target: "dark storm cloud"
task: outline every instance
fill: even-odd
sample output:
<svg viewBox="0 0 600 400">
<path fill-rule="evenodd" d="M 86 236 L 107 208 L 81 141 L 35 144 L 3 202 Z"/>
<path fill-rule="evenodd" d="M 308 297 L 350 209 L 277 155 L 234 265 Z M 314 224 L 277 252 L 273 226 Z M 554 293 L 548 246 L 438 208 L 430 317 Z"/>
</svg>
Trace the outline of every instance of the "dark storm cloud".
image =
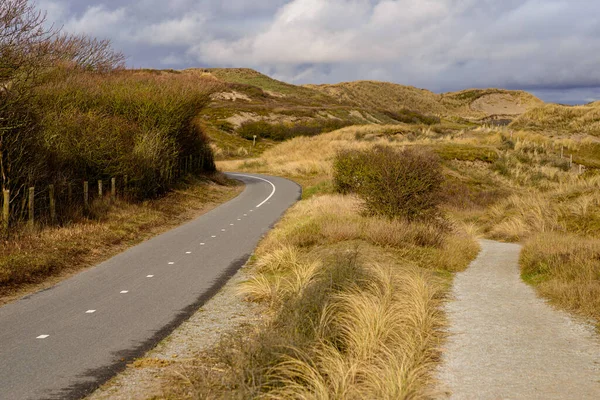
<svg viewBox="0 0 600 400">
<path fill-rule="evenodd" d="M 594 0 L 262 0 L 135 0 L 117 1 L 39 0 L 40 7 L 48 9 L 50 18 L 58 21 L 68 31 L 112 38 L 115 46 L 129 55 L 129 64 L 136 67 L 179 68 L 198 66 L 241 66 L 252 67 L 286 81 L 297 83 L 317 83 L 364 79 L 386 80 L 441 91 L 493 86 L 534 90 L 548 100 L 567 102 L 585 102 L 598 98 L 600 79 L 600 3 Z"/>
</svg>

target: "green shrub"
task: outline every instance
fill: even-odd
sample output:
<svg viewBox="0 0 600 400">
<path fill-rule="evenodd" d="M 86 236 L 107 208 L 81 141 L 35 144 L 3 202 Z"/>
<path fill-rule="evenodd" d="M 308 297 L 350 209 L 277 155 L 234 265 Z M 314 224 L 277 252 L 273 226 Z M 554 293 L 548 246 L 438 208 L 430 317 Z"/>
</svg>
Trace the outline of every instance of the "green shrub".
<svg viewBox="0 0 600 400">
<path fill-rule="evenodd" d="M 439 157 L 427 149 L 408 148 L 400 151 L 384 146 L 379 146 L 363 151 L 342 152 L 337 155 L 334 165 L 334 180 L 339 191 L 346 192 L 355 192 L 365 200 L 365 211 L 371 215 L 378 215 L 390 218 L 402 217 L 411 220 L 430 219 L 438 216 L 438 206 L 441 200 L 441 186 L 443 182 L 443 176 Z"/>
<path fill-rule="evenodd" d="M 237 132 L 239 136 L 248 140 L 253 140 L 254 135 L 262 139 L 268 139 L 276 141 L 282 141 L 301 136 L 314 136 L 340 129 L 353 124 L 352 122 L 333 119 L 318 119 L 311 121 L 306 121 L 298 123 L 277 123 L 273 124 L 265 121 L 253 121 L 244 123 L 238 128 Z"/>
<path fill-rule="evenodd" d="M 432 125 L 439 124 L 441 121 L 439 117 L 429 115 L 425 115 L 418 112 L 407 109 L 403 109 L 395 112 L 387 110 L 382 111 L 383 114 L 399 122 L 410 124 L 419 124 Z"/>
<path fill-rule="evenodd" d="M 268 138 L 272 139 L 276 134 L 275 126 L 265 121 L 252 121 L 243 123 L 237 130 L 237 134 L 244 139 L 253 140 L 254 135 L 259 138 Z"/>
<path fill-rule="evenodd" d="M 475 161 L 482 161 L 488 163 L 494 163 L 499 157 L 497 152 L 494 148 L 474 145 L 453 143 L 445 143 L 433 146 L 433 151 L 437 154 L 444 160 Z"/>
<path fill-rule="evenodd" d="M 215 84 L 203 79 L 179 74 L 155 74 L 125 71 L 108 74 L 75 73 L 71 71 L 56 71 L 36 92 L 36 110 L 40 115 L 46 154 L 50 160 L 48 168 L 63 181 L 94 180 L 128 176 L 129 194 L 140 199 L 154 197 L 167 191 L 180 178 L 182 167 L 187 165 L 189 172 L 215 171 L 212 152 L 207 139 L 194 119 L 208 101 Z"/>
<path fill-rule="evenodd" d="M 363 151 L 355 150 L 343 150 L 337 154 L 333 164 L 334 174 L 334 186 L 336 191 L 343 194 L 353 193 L 358 193 L 359 190 L 362 184 L 364 184 L 369 167 L 368 153 Z"/>
</svg>

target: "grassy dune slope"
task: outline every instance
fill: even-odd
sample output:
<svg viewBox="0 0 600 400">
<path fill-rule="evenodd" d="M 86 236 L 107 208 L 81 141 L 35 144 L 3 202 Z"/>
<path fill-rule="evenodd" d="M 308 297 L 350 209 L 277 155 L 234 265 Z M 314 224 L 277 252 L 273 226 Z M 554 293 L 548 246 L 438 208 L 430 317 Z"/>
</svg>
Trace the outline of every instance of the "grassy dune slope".
<svg viewBox="0 0 600 400">
<path fill-rule="evenodd" d="M 384 82 L 368 81 L 359 81 L 329 85 L 307 85 L 307 87 L 326 93 L 342 102 L 347 102 L 359 106 L 396 112 L 407 109 L 426 114 L 441 115 L 451 117 L 474 118 L 483 118 L 498 115 L 519 115 L 526 110 L 543 102 L 534 96 L 526 92 L 495 89 L 471 89 L 439 95 L 424 89 Z"/>
<path fill-rule="evenodd" d="M 600 163 L 600 147 L 594 138 L 553 138 L 549 135 L 530 132 L 513 132 L 509 129 L 478 129 L 439 133 L 429 129 L 406 125 L 401 130 L 399 126 L 374 126 L 350 127 L 313 138 L 299 138 L 289 141 L 251 161 L 227 162 L 227 168 L 264 171 L 294 177 L 307 185 L 306 195 L 332 191 L 332 187 L 323 176 L 332 177 L 331 161 L 338 150 L 367 148 L 374 145 L 411 146 L 428 146 L 444 158 L 447 178 L 445 208 L 454 218 L 475 226 L 486 236 L 492 239 L 523 242 L 525 246 L 522 262 L 524 279 L 536 286 L 540 292 L 558 305 L 585 316 L 600 320 L 600 265 L 598 251 L 600 232 L 600 182 L 598 170 Z M 569 161 L 571 154 L 575 164 L 571 167 Z"/>
<path fill-rule="evenodd" d="M 302 125 L 319 126 L 335 121 L 340 124 L 365 125 L 371 124 L 386 125 L 403 123 L 414 124 L 446 124 L 452 121 L 463 123 L 505 117 L 512 119 L 535 105 L 542 104 L 540 100 L 527 93 L 494 89 L 464 91 L 439 95 L 426 90 L 384 82 L 364 81 L 326 85 L 312 85 L 296 86 L 279 81 L 250 69 L 192 69 L 183 72 L 213 79 L 225 85 L 221 92 L 214 95 L 211 103 L 200 116 L 206 130 L 213 140 L 217 159 L 243 158 L 253 154 L 259 154 L 273 144 L 258 132 L 259 147 L 254 149 L 248 140 L 240 138 L 239 130 L 242 124 L 262 121 L 274 125 L 291 127 Z"/>
<path fill-rule="evenodd" d="M 390 111 L 399 111 L 403 109 L 408 109 L 429 114 L 444 114 L 448 111 L 440 102 L 440 96 L 426 90 L 384 82 L 368 81 L 359 81 L 330 85 L 307 85 L 307 87 L 327 94 L 335 98 L 341 103 L 349 103 L 361 107 L 376 109 L 386 109 Z"/>
<path fill-rule="evenodd" d="M 595 136 L 600 136 L 600 101 L 583 106 L 577 106 L 573 107 L 553 104 L 549 104 L 534 108 L 525 113 L 515 120 L 511 125 L 512 128 L 517 129 L 550 132 L 550 133 L 583 134 Z"/>
</svg>

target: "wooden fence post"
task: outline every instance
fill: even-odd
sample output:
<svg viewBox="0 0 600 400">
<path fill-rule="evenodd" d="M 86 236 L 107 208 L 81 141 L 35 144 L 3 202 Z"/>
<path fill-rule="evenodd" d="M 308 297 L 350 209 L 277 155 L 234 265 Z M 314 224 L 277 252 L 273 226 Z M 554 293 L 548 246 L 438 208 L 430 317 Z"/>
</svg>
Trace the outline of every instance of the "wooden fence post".
<svg viewBox="0 0 600 400">
<path fill-rule="evenodd" d="M 86 209 L 89 207 L 89 185 L 88 181 L 84 181 L 83 187 L 84 195 L 84 205 Z"/>
<path fill-rule="evenodd" d="M 29 219 L 28 223 L 30 228 L 33 228 L 35 220 L 34 214 L 35 210 L 35 187 L 30 187 L 29 189 L 28 206 L 29 215 Z"/>
<path fill-rule="evenodd" d="M 101 200 L 103 197 L 103 182 L 102 180 L 98 180 L 98 194 Z"/>
<path fill-rule="evenodd" d="M 51 219 L 52 223 L 56 223 L 56 215 L 55 194 L 55 187 L 52 183 L 49 186 L 49 202 Z"/>
<path fill-rule="evenodd" d="M 114 178 L 111 178 L 111 201 L 116 201 L 117 192 L 116 191 L 116 178 L 112 177 Z"/>
<path fill-rule="evenodd" d="M 8 190 L 3 190 L 3 225 L 5 232 L 8 232 L 10 221 L 10 191 Z"/>
</svg>

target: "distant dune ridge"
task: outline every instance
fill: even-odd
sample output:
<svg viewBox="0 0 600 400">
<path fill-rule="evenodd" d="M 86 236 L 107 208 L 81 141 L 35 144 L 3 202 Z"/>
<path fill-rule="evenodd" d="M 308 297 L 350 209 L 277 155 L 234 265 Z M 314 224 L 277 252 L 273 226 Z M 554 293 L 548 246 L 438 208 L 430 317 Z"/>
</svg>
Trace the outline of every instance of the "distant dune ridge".
<svg viewBox="0 0 600 400">
<path fill-rule="evenodd" d="M 445 116 L 455 116 L 473 119 L 480 119 L 496 115 L 511 116 L 520 115 L 531 109 L 544 104 L 542 100 L 526 92 L 497 89 L 472 89 L 441 94 L 437 94 L 428 90 L 386 82 L 370 81 L 361 81 L 333 84 L 297 86 L 278 81 L 251 69 L 235 68 L 231 69 L 206 69 L 200 70 L 203 74 L 231 84 L 253 86 L 260 89 L 269 97 L 280 99 L 289 97 L 310 103 L 319 102 L 323 105 L 352 106 L 364 109 L 383 110 L 395 112 L 405 109 L 421 113 Z"/>
<path fill-rule="evenodd" d="M 298 136 L 312 136 L 350 125 L 410 125 L 428 127 L 440 132 L 450 129 L 464 129 L 482 124 L 495 124 L 506 125 L 515 130 L 526 130 L 571 135 L 583 134 L 600 136 L 600 102 L 576 107 L 545 103 L 534 95 L 524 91 L 497 89 L 473 89 L 437 94 L 427 90 L 388 82 L 362 81 L 315 85 L 294 85 L 279 81 L 254 70 L 242 68 L 190 69 L 183 71 L 161 71 L 156 73 L 191 75 L 219 82 L 219 90 L 212 94 L 210 103 L 201 113 L 198 119 L 212 140 L 212 147 L 217 159 L 246 157 L 251 149 L 247 143 L 256 135 L 259 140 L 256 149 L 260 152 L 271 145 L 263 139 L 278 141 Z"/>
<path fill-rule="evenodd" d="M 252 69 L 231 68 L 200 69 L 196 68 L 183 71 L 160 71 L 161 74 L 187 74 L 219 81 L 221 90 L 211 95 L 211 102 L 202 112 L 200 116 L 204 129 L 213 141 L 213 148 L 217 159 L 248 156 L 248 139 L 252 140 L 254 135 L 261 139 L 285 140 L 295 136 L 311 136 L 340 128 L 344 126 L 369 124 L 386 125 L 406 124 L 443 127 L 487 123 L 508 124 L 520 116 L 545 105 L 543 101 L 526 92 L 497 89 L 472 89 L 440 94 L 423 89 L 386 82 L 362 81 L 320 85 L 294 85 L 279 81 Z"/>
</svg>

